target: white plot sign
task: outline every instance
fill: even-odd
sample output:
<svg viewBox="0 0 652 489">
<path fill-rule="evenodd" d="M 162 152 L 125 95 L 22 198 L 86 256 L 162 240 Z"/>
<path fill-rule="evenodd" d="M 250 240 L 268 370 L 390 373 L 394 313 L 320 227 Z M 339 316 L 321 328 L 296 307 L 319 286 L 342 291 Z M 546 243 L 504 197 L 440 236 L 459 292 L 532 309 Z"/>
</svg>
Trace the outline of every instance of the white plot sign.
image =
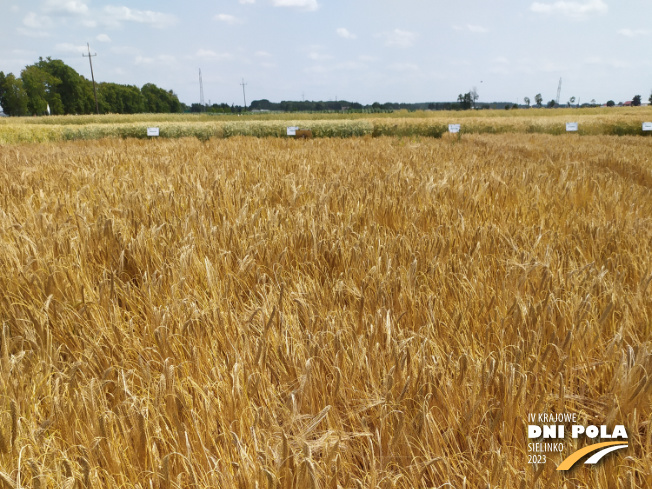
<svg viewBox="0 0 652 489">
<path fill-rule="evenodd" d="M 449 123 L 448 128 L 449 133 L 459 133 L 461 128 L 461 125 L 459 124 L 450 124 Z"/>
<path fill-rule="evenodd" d="M 652 122 L 644 122 L 642 125 L 642 130 L 645 131 L 652 131 Z"/>
<path fill-rule="evenodd" d="M 290 126 L 288 127 L 287 128 L 287 136 L 296 136 L 296 131 L 300 128 L 297 126 Z"/>
<path fill-rule="evenodd" d="M 576 122 L 567 122 L 566 125 L 566 131 L 569 132 L 577 132 L 578 130 L 578 123 Z"/>
<path fill-rule="evenodd" d="M 157 127 L 148 127 L 147 130 L 147 136 L 150 137 L 158 137 L 159 135 L 159 128 Z"/>
</svg>

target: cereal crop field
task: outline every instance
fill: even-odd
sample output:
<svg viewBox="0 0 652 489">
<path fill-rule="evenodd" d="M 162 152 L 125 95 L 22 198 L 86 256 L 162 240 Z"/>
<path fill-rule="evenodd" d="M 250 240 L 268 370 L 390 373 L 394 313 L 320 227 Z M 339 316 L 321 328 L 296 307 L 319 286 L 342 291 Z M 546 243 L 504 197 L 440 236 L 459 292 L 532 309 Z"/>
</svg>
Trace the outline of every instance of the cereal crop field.
<svg viewBox="0 0 652 489">
<path fill-rule="evenodd" d="M 460 138 L 370 136 L 300 140 L 238 136 L 226 138 L 112 139 L 3 144 L 0 154 L 0 487 L 21 488 L 443 488 L 652 488 L 652 139 L 638 136 L 527 134 L 465 134 Z M 527 425 L 532 413 L 576 413 L 578 425 L 625 426 L 629 445 L 594 466 L 579 464 L 569 471 L 555 470 L 565 457 L 587 443 L 566 433 L 564 453 L 547 452 L 548 462 L 533 464 Z"/>
<path fill-rule="evenodd" d="M 580 109 L 479 110 L 467 111 L 426 111 L 367 114 L 337 113 L 285 113 L 230 115 L 186 114 L 151 114 L 83 116 L 23 117 L 0 118 L 0 144 L 27 142 L 54 142 L 76 140 L 92 140 L 104 138 L 147 138 L 147 128 L 153 126 L 160 128 L 160 138 L 195 137 L 203 141 L 213 138 L 226 138 L 238 136 L 273 137 L 286 137 L 288 125 L 311 130 L 315 137 L 336 137 L 340 138 L 370 136 L 425 137 L 440 137 L 447 132 L 449 123 L 460 123 L 462 134 L 545 134 L 560 135 L 566 133 L 566 122 L 577 122 L 579 135 L 627 135 L 652 136 L 652 132 L 642 130 L 642 123 L 652 121 L 652 107 L 600 108 Z"/>
</svg>

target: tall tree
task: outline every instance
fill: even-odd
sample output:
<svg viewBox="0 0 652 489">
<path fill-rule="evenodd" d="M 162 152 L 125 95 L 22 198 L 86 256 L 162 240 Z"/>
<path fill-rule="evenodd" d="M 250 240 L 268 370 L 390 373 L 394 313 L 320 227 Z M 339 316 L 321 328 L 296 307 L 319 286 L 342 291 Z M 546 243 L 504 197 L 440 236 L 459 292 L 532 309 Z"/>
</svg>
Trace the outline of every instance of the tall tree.
<svg viewBox="0 0 652 489">
<path fill-rule="evenodd" d="M 49 104 L 52 113 L 57 114 L 63 113 L 63 105 L 61 101 L 61 97 L 56 93 L 55 87 L 61 83 L 61 81 L 36 65 L 31 65 L 22 70 L 21 77 L 26 92 L 28 97 L 28 111 L 34 115 L 41 115 L 45 114 Z"/>
<path fill-rule="evenodd" d="M 62 114 L 79 114 L 88 113 L 87 108 L 89 104 L 87 91 L 84 86 L 87 81 L 72 68 L 60 60 L 53 60 L 49 57 L 45 59 L 40 58 L 36 66 L 61 82 L 51 88 L 51 92 L 58 94 L 62 104 Z M 91 107 L 94 100 L 91 100 Z M 53 113 L 58 113 L 53 110 Z"/>
<path fill-rule="evenodd" d="M 22 116 L 27 115 L 28 111 L 27 105 L 28 101 L 27 93 L 24 91 L 22 79 L 15 77 L 11 72 L 7 75 L 0 71 L 0 103 L 6 115 L 15 116 Z"/>
<path fill-rule="evenodd" d="M 467 110 L 472 108 L 473 100 L 471 92 L 468 92 L 464 94 L 459 94 L 457 100 L 460 105 L 461 110 Z"/>
<path fill-rule="evenodd" d="M 181 105 L 176 95 L 171 91 L 167 91 L 151 83 L 148 83 L 142 87 L 141 92 L 145 101 L 145 111 L 152 113 L 175 113 L 181 111 Z"/>
<path fill-rule="evenodd" d="M 135 86 L 130 86 L 111 83 L 101 83 L 98 87 L 98 101 L 101 114 L 102 113 L 132 114 L 145 112 L 145 100 L 139 88 Z"/>
<path fill-rule="evenodd" d="M 635 95 L 632 100 L 632 106 L 640 106 L 641 104 L 641 96 L 639 95 Z"/>
<path fill-rule="evenodd" d="M 540 108 L 542 106 L 543 98 L 541 94 L 539 93 L 535 95 L 535 102 L 537 106 L 538 107 Z"/>
</svg>

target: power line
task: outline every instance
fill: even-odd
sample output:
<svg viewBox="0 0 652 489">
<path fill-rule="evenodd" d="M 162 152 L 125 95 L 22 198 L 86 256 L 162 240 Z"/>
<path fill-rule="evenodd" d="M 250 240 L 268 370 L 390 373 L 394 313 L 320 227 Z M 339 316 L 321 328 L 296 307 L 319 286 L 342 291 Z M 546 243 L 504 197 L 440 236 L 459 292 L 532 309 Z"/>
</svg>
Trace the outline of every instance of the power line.
<svg viewBox="0 0 652 489">
<path fill-rule="evenodd" d="M 200 95 L 200 104 L 203 108 L 204 104 L 204 96 L 203 85 L 201 69 L 199 69 L 199 75 Z"/>
<path fill-rule="evenodd" d="M 248 84 L 244 82 L 244 78 L 243 77 L 241 85 L 243 89 L 243 90 L 244 110 L 246 111 L 247 104 L 246 103 L 245 86 Z"/>
<path fill-rule="evenodd" d="M 83 57 L 88 57 L 90 66 L 93 85 L 94 95 L 96 108 L 96 112 L 99 116 L 99 107 L 97 97 L 96 85 L 95 83 L 93 70 L 92 63 L 92 57 L 97 56 L 97 53 L 91 55 L 90 50 L 89 43 L 87 43 L 88 53 L 88 55 L 82 54 Z"/>
<path fill-rule="evenodd" d="M 556 105 L 559 105 L 560 97 L 562 86 L 562 78 L 560 78 L 558 88 L 556 101 Z"/>
</svg>

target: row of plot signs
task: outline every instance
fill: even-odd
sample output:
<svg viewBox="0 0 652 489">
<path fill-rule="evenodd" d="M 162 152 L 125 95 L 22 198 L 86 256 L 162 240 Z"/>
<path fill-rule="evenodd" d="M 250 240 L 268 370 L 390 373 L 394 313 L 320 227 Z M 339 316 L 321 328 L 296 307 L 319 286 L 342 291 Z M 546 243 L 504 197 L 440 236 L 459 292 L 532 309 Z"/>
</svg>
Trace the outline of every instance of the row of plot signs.
<svg viewBox="0 0 652 489">
<path fill-rule="evenodd" d="M 579 126 L 577 122 L 566 122 L 566 132 L 577 132 Z M 461 124 L 448 124 L 448 133 L 459 133 L 461 128 Z M 642 131 L 652 131 L 652 122 L 644 122 L 642 125 Z"/>
<path fill-rule="evenodd" d="M 577 132 L 579 127 L 577 122 L 566 122 L 566 132 Z M 147 137 L 155 137 L 159 136 L 159 127 L 147 127 Z M 461 124 L 448 124 L 448 133 L 459 133 L 461 129 Z M 297 136 L 297 131 L 299 131 L 299 127 L 295 126 L 287 127 L 287 136 Z M 642 131 L 652 131 L 652 122 L 643 122 L 642 127 Z"/>
</svg>

